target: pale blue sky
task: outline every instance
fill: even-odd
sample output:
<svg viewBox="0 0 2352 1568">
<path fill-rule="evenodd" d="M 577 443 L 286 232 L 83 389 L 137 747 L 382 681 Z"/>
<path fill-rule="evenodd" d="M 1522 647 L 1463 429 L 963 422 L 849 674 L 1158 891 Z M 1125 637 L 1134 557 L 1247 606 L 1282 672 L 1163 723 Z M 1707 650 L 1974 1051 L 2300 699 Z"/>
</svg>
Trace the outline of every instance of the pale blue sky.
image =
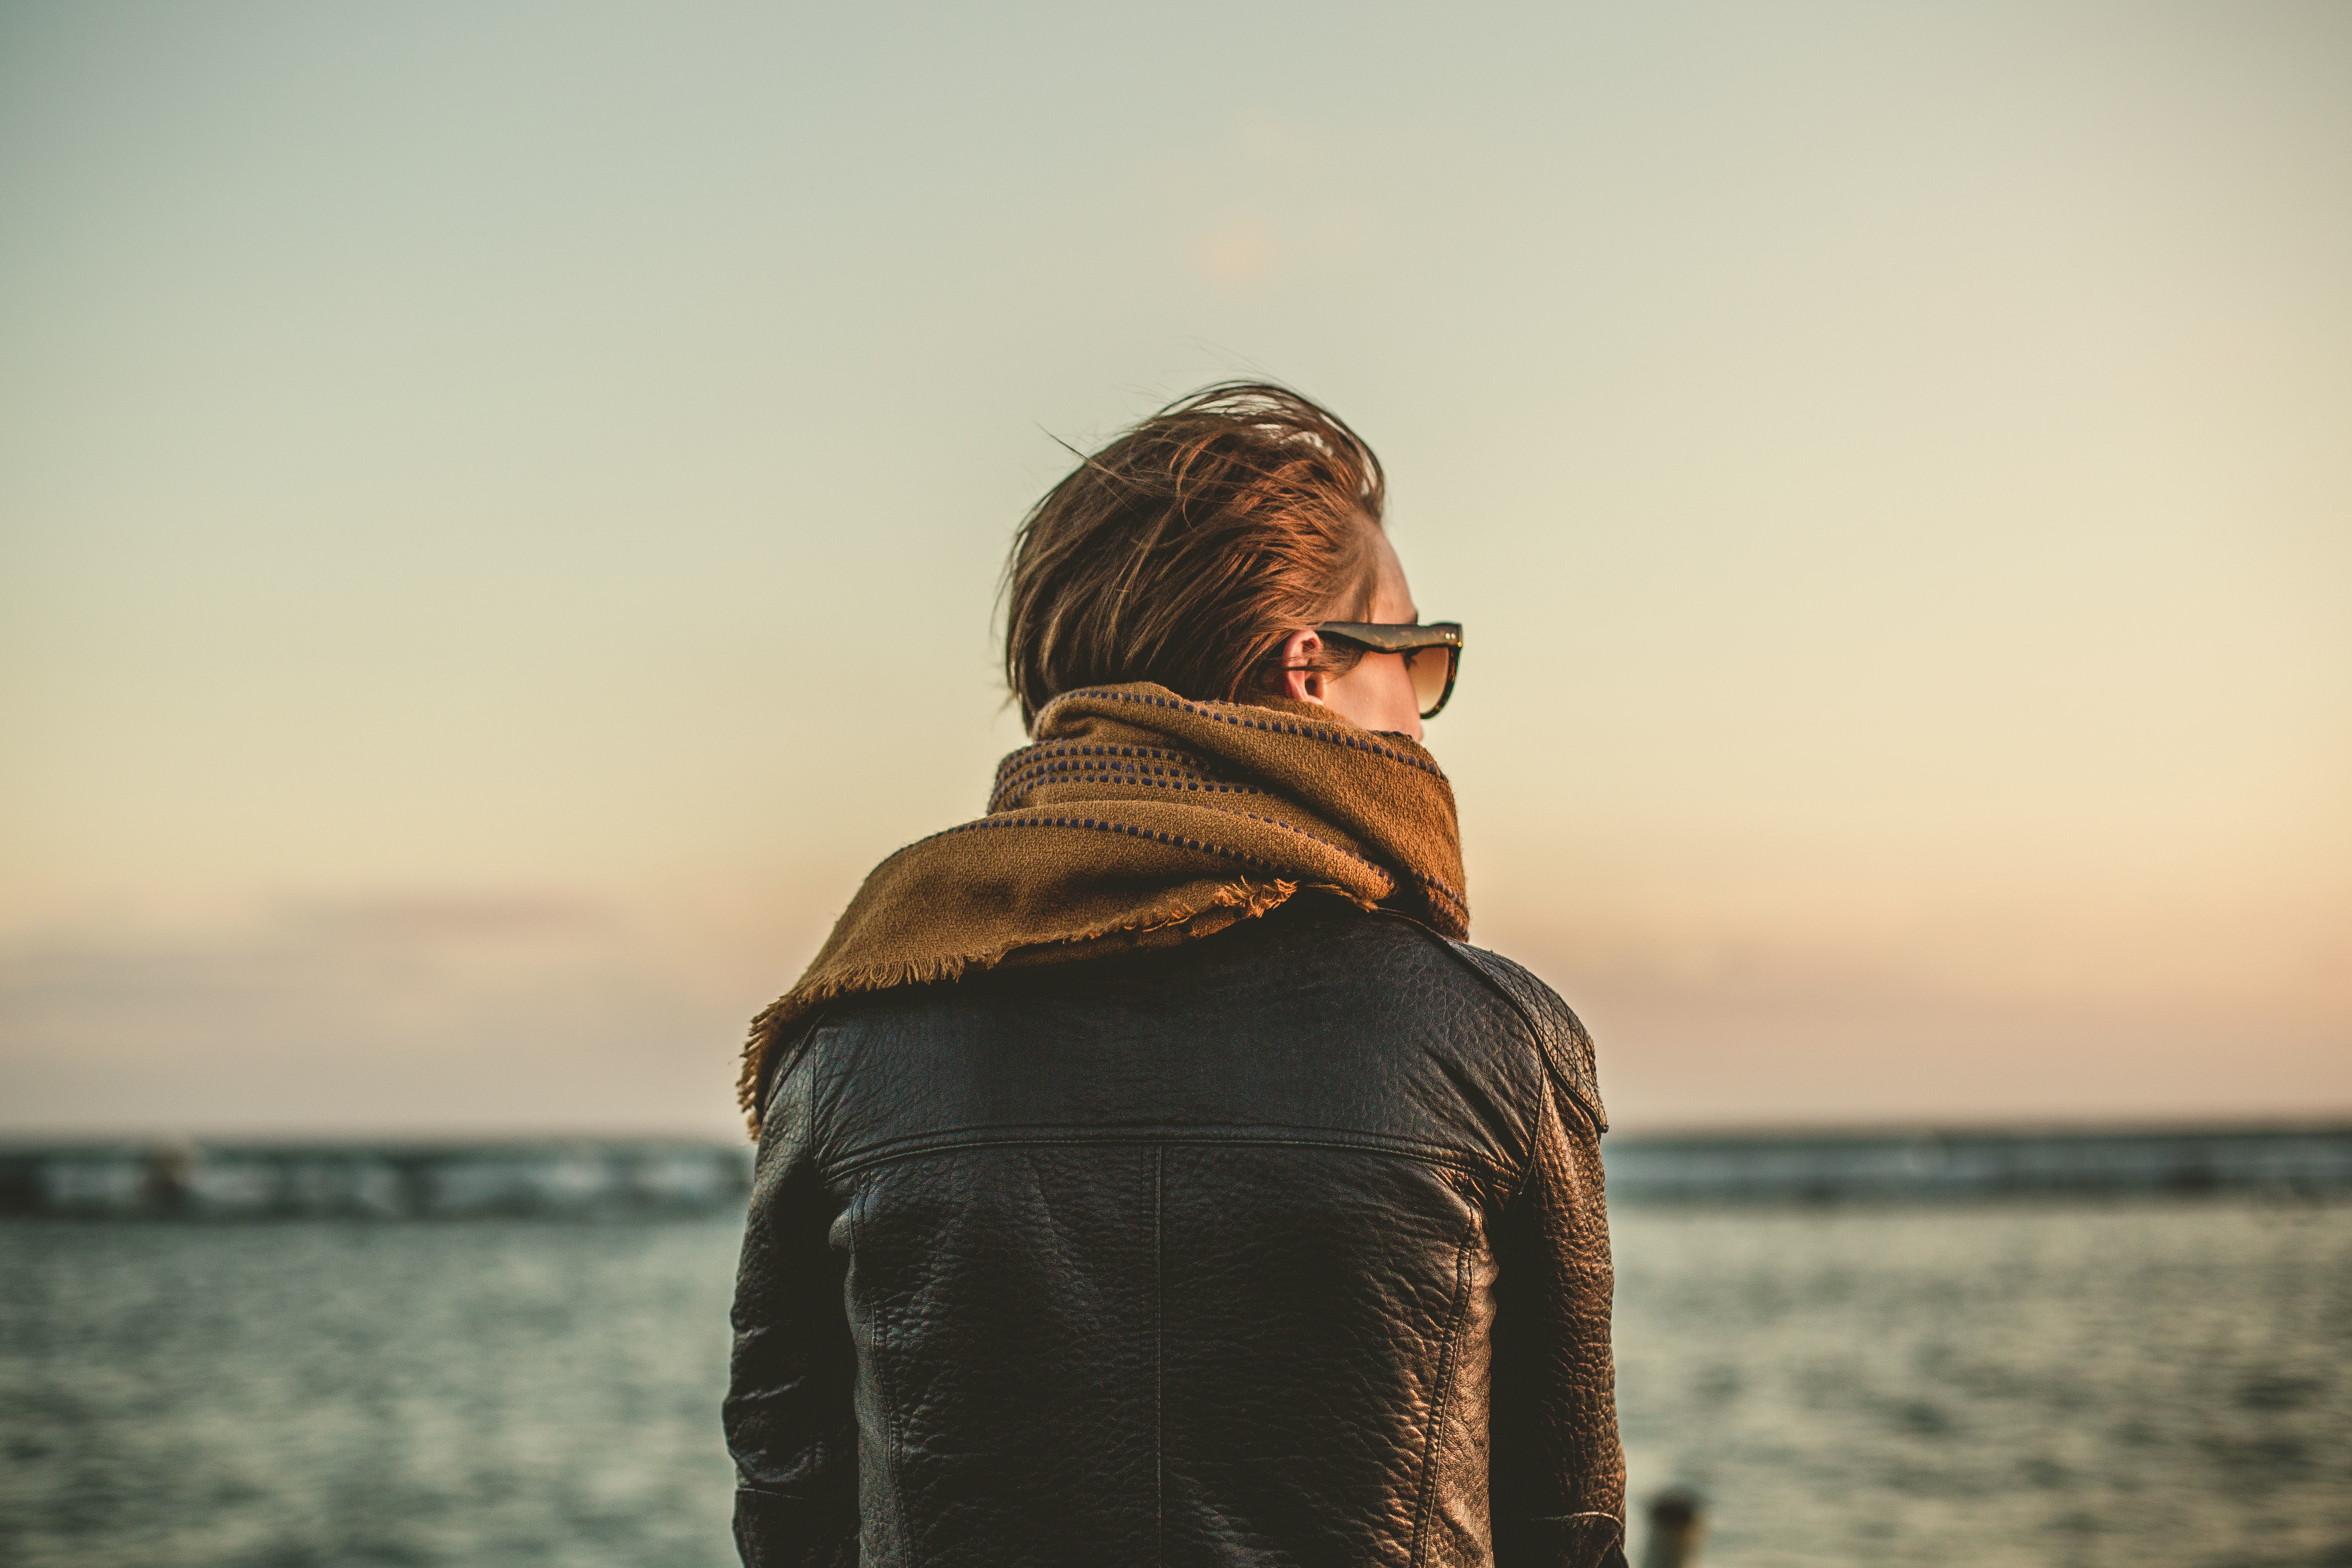
<svg viewBox="0 0 2352 1568">
<path fill-rule="evenodd" d="M 1594 1025 L 1619 1123 L 2251 1115 L 2352 1110 L 2352 13 L 2334 5 L 1628 6 L 911 8 L 0 5 L 0 1122 L 14 1129 L 723 1126 L 740 1020 L 788 984 L 866 867 L 897 845 L 980 810 L 994 757 L 1019 738 L 994 689 L 991 591 L 1009 530 L 1080 446 L 1209 378 L 1269 374 L 1329 401 L 1390 464 L 1393 531 L 1425 610 L 1469 624 L 1463 692 L 1432 734 L 1464 801 L 1476 939 L 1533 963 Z"/>
</svg>

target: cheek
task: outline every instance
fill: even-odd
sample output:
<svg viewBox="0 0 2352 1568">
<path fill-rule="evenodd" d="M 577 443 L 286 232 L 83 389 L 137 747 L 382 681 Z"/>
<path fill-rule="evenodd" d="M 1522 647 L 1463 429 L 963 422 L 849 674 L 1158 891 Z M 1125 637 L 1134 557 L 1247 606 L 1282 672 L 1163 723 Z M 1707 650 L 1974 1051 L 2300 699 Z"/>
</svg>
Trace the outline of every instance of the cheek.
<svg viewBox="0 0 2352 1568">
<path fill-rule="evenodd" d="M 1374 687 L 1385 700 L 1413 708 L 1417 713 L 1418 707 L 1409 669 L 1402 656 L 1388 655 L 1365 663 L 1377 665 L 1377 669 L 1372 671 Z"/>
</svg>

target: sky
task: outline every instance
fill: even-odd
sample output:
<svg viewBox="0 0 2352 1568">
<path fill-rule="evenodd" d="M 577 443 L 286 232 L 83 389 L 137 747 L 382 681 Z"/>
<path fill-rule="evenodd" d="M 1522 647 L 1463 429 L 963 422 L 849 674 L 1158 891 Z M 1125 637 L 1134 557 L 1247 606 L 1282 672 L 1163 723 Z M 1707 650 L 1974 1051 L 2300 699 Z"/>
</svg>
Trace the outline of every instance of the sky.
<svg viewBox="0 0 2352 1568">
<path fill-rule="evenodd" d="M 1462 803 L 1475 941 L 1528 963 L 1589 1023 L 1617 1129 L 2303 1121 L 2352 1112 L 2352 9 L 2270 3 L 1344 6 L 35 5 L 6 0 L 0 26 L 0 1135 L 727 1132 L 743 1023 L 793 980 L 868 868 L 899 845 L 982 812 L 995 759 L 1022 740 L 999 683 L 994 586 L 1013 527 L 1080 449 L 1207 381 L 1273 376 L 1332 405 L 1387 463 L 1391 527 L 1425 616 L 1466 623 L 1462 686 L 1429 735 Z"/>
</svg>

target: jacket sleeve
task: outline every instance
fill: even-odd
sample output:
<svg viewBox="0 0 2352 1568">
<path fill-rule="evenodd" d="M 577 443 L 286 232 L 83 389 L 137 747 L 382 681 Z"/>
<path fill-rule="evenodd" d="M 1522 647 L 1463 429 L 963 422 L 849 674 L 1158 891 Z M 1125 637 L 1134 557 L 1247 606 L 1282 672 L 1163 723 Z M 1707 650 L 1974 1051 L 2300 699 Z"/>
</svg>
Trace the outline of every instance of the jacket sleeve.
<svg viewBox="0 0 2352 1568">
<path fill-rule="evenodd" d="M 1580 1023 L 1549 988 L 1509 962 L 1479 952 L 1476 956 L 1532 1027 L 1546 1068 L 1527 1168 L 1495 1226 L 1498 1275 L 1492 1375 L 1490 1491 L 1496 1568 L 1624 1568 L 1624 1467 L 1616 1418 L 1611 1329 L 1613 1281 L 1599 1139 L 1605 1126 L 1594 1081 L 1592 1046 Z"/>
<path fill-rule="evenodd" d="M 738 1476 L 734 1524 L 739 1552 L 747 1568 L 852 1568 L 858 1558 L 857 1432 L 854 1408 L 855 1356 L 843 1300 L 844 1262 L 828 1245 L 830 1228 L 838 1209 L 816 1167 L 811 1136 L 810 1071 L 805 1055 L 784 1072 L 772 1092 L 757 1157 L 732 1317 L 734 1332 L 730 1384 L 724 1408 L 725 1430 Z"/>
</svg>

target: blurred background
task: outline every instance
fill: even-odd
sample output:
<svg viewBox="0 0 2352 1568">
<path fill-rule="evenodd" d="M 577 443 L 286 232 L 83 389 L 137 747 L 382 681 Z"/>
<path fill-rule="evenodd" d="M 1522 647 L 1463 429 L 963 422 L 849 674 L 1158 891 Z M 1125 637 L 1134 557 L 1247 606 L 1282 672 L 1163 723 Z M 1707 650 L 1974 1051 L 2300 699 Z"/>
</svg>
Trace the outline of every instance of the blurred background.
<svg viewBox="0 0 2352 1568">
<path fill-rule="evenodd" d="M 1647 6 L 0 5 L 0 1405 L 12 1447 L 0 1552 L 29 1563 L 724 1562 L 727 1470 L 714 1414 L 740 1164 L 730 1079 L 745 1019 L 791 983 L 867 868 L 897 846 L 974 814 L 1019 728 L 997 681 L 993 585 L 1013 526 L 1081 450 L 1204 381 L 1272 376 L 1329 403 L 1387 461 L 1395 538 L 1426 615 L 1468 625 L 1463 687 L 1431 735 L 1463 805 L 1475 940 L 1535 967 L 1593 1027 L 1614 1125 L 1625 1422 L 1639 1498 L 1691 1488 L 1720 1562 L 2352 1563 L 2352 10 L 2327 4 L 1668 4 Z"/>
</svg>

